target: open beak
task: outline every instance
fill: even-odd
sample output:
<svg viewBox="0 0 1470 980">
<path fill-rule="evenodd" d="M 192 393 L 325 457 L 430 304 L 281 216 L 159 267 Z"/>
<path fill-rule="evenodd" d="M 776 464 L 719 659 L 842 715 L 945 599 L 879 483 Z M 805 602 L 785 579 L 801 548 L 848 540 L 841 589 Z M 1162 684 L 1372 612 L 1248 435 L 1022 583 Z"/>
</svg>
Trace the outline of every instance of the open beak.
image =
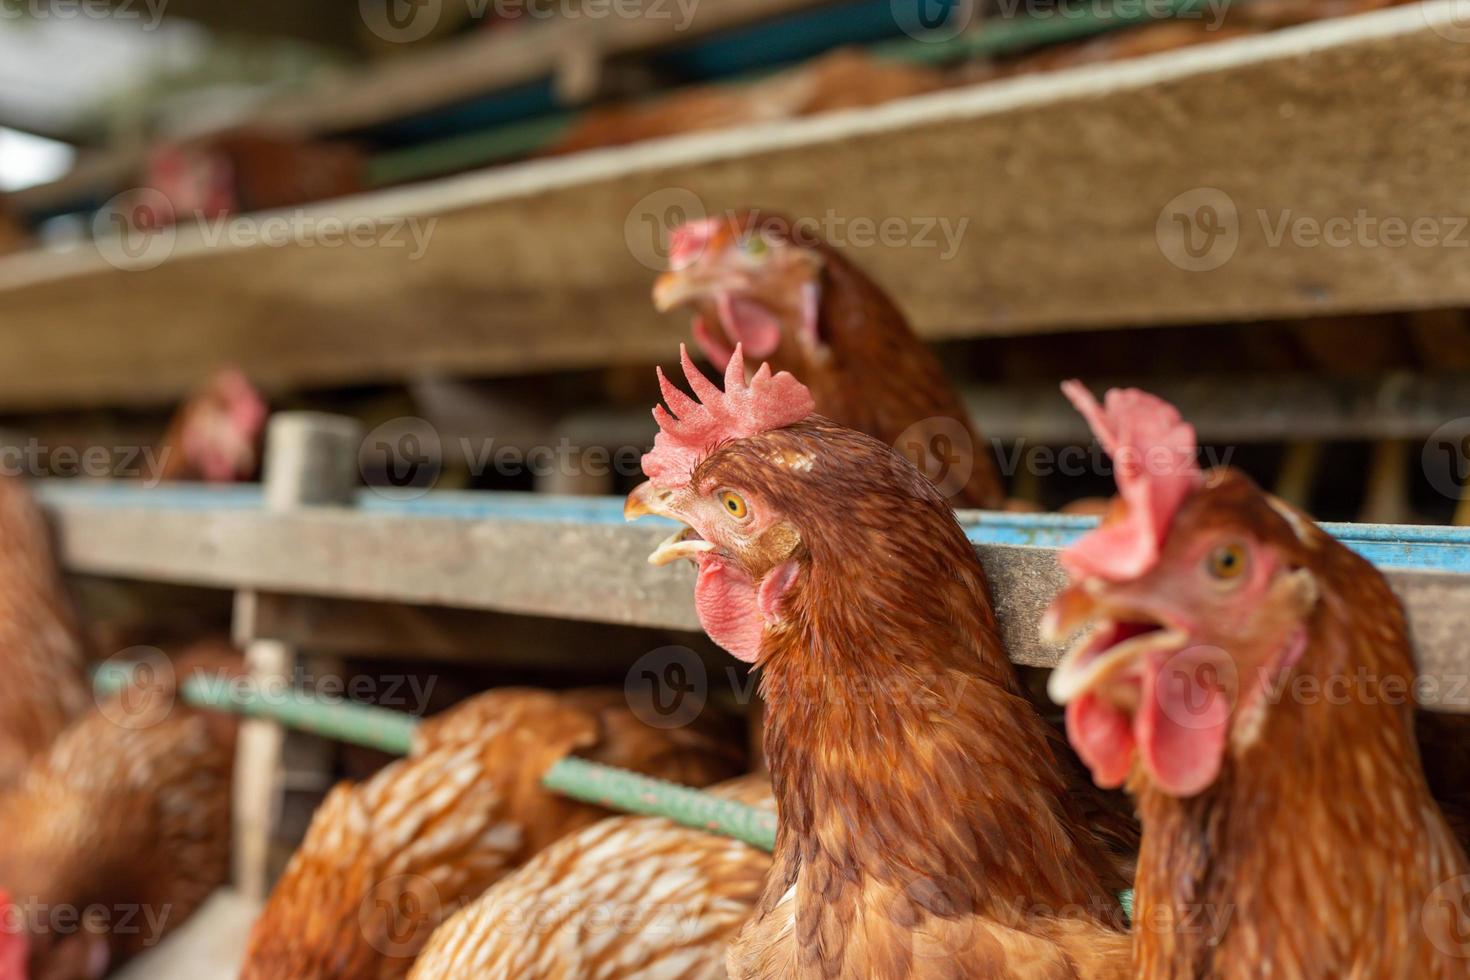
<svg viewBox="0 0 1470 980">
<path fill-rule="evenodd" d="M 1112 682 L 1136 675 L 1150 654 L 1160 651 L 1172 653 L 1188 646 L 1189 633 L 1155 610 L 1105 601 L 1100 580 L 1085 580 L 1061 593 L 1048 609 L 1040 625 L 1043 640 L 1057 644 L 1084 627 L 1086 631 L 1061 658 L 1048 680 L 1048 694 L 1055 703 L 1065 705 L 1085 694 L 1112 686 Z"/>
<path fill-rule="evenodd" d="M 662 566 L 684 558 L 695 560 L 699 554 L 715 549 L 714 543 L 704 540 L 692 527 L 684 526 L 665 539 L 647 559 L 651 565 Z M 643 516 L 655 515 L 681 521 L 671 506 L 672 492 L 654 485 L 652 481 L 646 481 L 631 492 L 625 502 L 624 515 L 626 520 L 634 520 Z"/>
</svg>

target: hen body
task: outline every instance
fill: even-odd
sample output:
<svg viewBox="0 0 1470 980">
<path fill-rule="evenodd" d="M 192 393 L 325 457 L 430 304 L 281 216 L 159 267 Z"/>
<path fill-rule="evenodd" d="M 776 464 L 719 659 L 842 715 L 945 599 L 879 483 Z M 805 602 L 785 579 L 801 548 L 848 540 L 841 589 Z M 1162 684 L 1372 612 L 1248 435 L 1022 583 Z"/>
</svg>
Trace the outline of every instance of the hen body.
<svg viewBox="0 0 1470 980">
<path fill-rule="evenodd" d="M 93 703 L 86 677 L 84 643 L 54 557 L 48 525 L 22 480 L 0 475 L 0 674 L 5 678 L 0 687 L 0 791 L 16 780 L 34 756 L 44 751 L 63 730 Z"/>
<path fill-rule="evenodd" d="M 1124 977 L 1128 945 L 1115 899 L 1119 878 L 1074 807 L 1045 723 L 1020 693 L 997 632 L 982 570 L 945 502 L 914 473 L 907 500 L 887 494 L 881 480 L 865 487 L 834 522 L 815 501 L 806 516 L 823 533 L 813 541 L 808 577 L 788 599 L 787 626 L 768 631 L 760 659 L 766 713 L 766 748 L 782 818 L 775 865 L 756 915 L 730 951 L 730 975 L 737 978 Z M 816 420 L 779 432 L 783 442 L 823 455 L 861 486 L 861 473 L 878 464 L 879 446 L 864 437 Z M 858 553 L 884 556 L 880 562 L 857 566 Z"/>
<path fill-rule="evenodd" d="M 571 754 L 701 787 L 735 773 L 739 761 L 723 728 L 713 721 L 671 730 L 653 729 L 637 719 L 621 691 L 554 692 L 506 688 L 484 694 L 422 725 L 413 754 L 362 784 L 337 786 L 319 811 L 306 838 L 279 881 L 253 933 L 242 980 L 370 979 L 405 976 L 435 928 L 458 908 L 556 840 L 608 816 L 607 810 L 561 797 L 540 787 L 541 776 L 559 759 Z"/>
<path fill-rule="evenodd" d="M 642 465 L 650 480 L 630 494 L 626 514 L 658 513 L 689 525 L 653 553 L 656 564 L 688 556 L 699 566 L 694 604 L 713 639 L 760 670 L 765 713 L 765 747 L 780 819 L 774 864 L 756 912 L 729 949 L 729 975 L 750 978 L 1124 977 L 1129 953 L 1110 857 L 1095 843 L 1053 752 L 1053 736 L 1021 692 L 997 632 L 983 570 L 946 500 L 913 466 L 883 443 L 811 413 L 813 396 L 791 376 L 761 369 L 747 382 L 737 350 L 721 393 L 684 360 L 698 403 L 665 382 L 669 411 L 656 411 L 661 434 Z"/>
<path fill-rule="evenodd" d="M 1051 691 L 1068 709 L 1068 734 L 1102 785 L 1125 783 L 1136 799 L 1144 830 L 1136 883 L 1135 970 L 1147 978 L 1446 978 L 1466 976 L 1470 865 L 1430 793 L 1415 737 L 1413 664 L 1403 609 L 1381 573 L 1290 505 L 1267 495 L 1238 470 L 1200 471 L 1193 429 L 1166 403 L 1140 390 L 1113 390 L 1101 405 L 1078 383 L 1063 385 L 1115 461 L 1120 493 L 1106 522 L 1061 553 L 1071 583 L 1046 614 L 1044 632 L 1057 637 L 1089 627 L 1052 672 Z"/>
<path fill-rule="evenodd" d="M 172 692 L 160 689 L 144 693 L 132 690 L 101 704 L 65 731 L 0 800 L 0 887 L 8 891 L 31 927 L 31 976 L 37 980 L 92 980 L 151 946 L 185 921 L 228 876 L 233 723 L 173 703 Z M 63 910 L 101 910 L 102 921 L 69 924 L 56 916 Z"/>
<path fill-rule="evenodd" d="M 411 976 L 418 980 L 452 977 L 513 977 L 519 980 L 719 980 L 724 977 L 726 946 L 753 910 L 771 863 L 770 855 L 740 842 L 651 817 L 608 818 L 557 841 L 442 926 L 420 957 Z M 775 807 L 767 777 L 753 774 L 713 788 L 712 794 L 768 809 Z"/>
</svg>

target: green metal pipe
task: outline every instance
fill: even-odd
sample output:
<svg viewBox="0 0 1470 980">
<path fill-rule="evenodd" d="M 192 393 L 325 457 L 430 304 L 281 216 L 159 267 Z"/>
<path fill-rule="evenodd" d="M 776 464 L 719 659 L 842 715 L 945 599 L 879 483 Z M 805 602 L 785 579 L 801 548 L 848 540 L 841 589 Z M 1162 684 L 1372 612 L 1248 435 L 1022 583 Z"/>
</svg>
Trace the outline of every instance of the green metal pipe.
<svg viewBox="0 0 1470 980">
<path fill-rule="evenodd" d="M 555 763 L 541 779 L 546 788 L 572 798 L 618 811 L 666 818 L 680 825 L 736 839 L 767 852 L 774 851 L 778 821 L 774 813 L 672 783 L 570 756 Z M 296 689 L 264 696 L 247 677 L 195 677 L 181 686 L 181 698 L 189 704 L 253 718 L 271 720 L 293 729 L 398 755 L 409 755 L 419 721 L 410 715 L 342 700 L 327 700 Z M 111 666 L 96 671 L 93 687 L 102 695 L 114 694 L 127 684 L 132 672 L 127 667 Z M 1131 921 L 1132 891 L 1125 891 L 1119 898 Z"/>
</svg>

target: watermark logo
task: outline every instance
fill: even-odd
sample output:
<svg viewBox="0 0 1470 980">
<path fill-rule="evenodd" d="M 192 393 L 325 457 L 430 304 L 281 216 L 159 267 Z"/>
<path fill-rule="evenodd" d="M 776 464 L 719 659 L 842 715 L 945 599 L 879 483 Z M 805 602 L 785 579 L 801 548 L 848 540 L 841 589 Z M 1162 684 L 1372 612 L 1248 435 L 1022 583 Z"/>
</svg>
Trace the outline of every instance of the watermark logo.
<svg viewBox="0 0 1470 980">
<path fill-rule="evenodd" d="M 425 495 L 437 484 L 443 465 L 443 445 L 437 429 L 426 420 L 416 417 L 398 417 L 382 423 L 366 435 L 359 449 L 359 469 L 365 481 L 375 493 L 387 499 L 401 501 L 416 499 Z"/>
<path fill-rule="evenodd" d="M 1446 422 L 1438 427 L 1425 442 L 1421 456 L 1421 463 L 1426 477 L 1435 490 L 1453 500 L 1463 499 L 1470 484 L 1470 417 L 1461 417 Z"/>
<path fill-rule="evenodd" d="M 925 42 L 945 42 L 953 39 L 977 23 L 979 16 L 979 0 L 890 0 L 890 8 L 894 21 L 902 32 L 917 40 Z"/>
<path fill-rule="evenodd" d="M 1188 647 L 1173 654 L 1162 664 L 1155 681 L 1154 697 L 1163 715 L 1180 728 L 1199 731 L 1216 728 L 1229 717 L 1231 709 L 1230 692 L 1238 691 L 1238 672 L 1233 658 L 1222 648 L 1201 645 Z"/>
<path fill-rule="evenodd" d="M 639 658 L 631 667 L 625 679 L 625 695 L 630 708 L 639 719 L 652 728 L 671 729 L 687 726 L 697 719 L 706 705 L 708 694 L 708 677 L 703 661 L 691 650 L 682 646 L 667 646 L 652 651 Z"/>
<path fill-rule="evenodd" d="M 1421 910 L 1421 922 L 1427 936 L 1436 948 L 1447 955 L 1460 958 L 1470 958 L 1470 875 L 1463 875 L 1444 882 L 1431 892 Z"/>
<path fill-rule="evenodd" d="M 400 875 L 378 882 L 364 898 L 359 909 L 359 925 L 370 946 L 379 953 L 390 958 L 412 957 L 422 949 L 444 916 L 444 905 L 438 890 L 429 879 L 416 875 Z"/>
<path fill-rule="evenodd" d="M 693 192 L 685 188 L 673 187 L 661 189 L 643 197 L 635 204 L 626 217 L 624 229 L 625 242 L 632 256 L 644 267 L 656 271 L 662 271 L 670 265 L 670 244 L 673 231 L 688 222 L 703 220 L 707 215 L 702 200 Z"/>
<path fill-rule="evenodd" d="M 413 43 L 428 37 L 438 26 L 443 16 L 444 0 L 359 0 L 359 13 L 363 22 L 372 33 L 381 39 L 390 43 Z"/>
<path fill-rule="evenodd" d="M 109 264 L 123 271 L 145 271 L 159 266 L 172 255 L 176 244 L 177 233 L 174 209 L 168 198 L 156 189 L 144 188 L 124 192 L 112 198 L 95 214 L 93 221 L 93 239 L 100 256 Z"/>
<path fill-rule="evenodd" d="M 960 493 L 967 485 L 973 472 L 974 448 L 972 437 L 966 426 L 958 420 L 950 417 L 931 417 L 915 423 L 907 428 L 895 442 L 894 447 L 899 454 L 910 461 L 948 499 Z"/>
<path fill-rule="evenodd" d="M 113 696 L 96 695 L 99 712 L 114 725 L 127 730 L 140 731 L 160 724 L 170 716 L 175 702 L 176 677 L 171 661 L 160 649 L 147 646 L 136 646 L 121 651 L 102 663 L 97 671 L 103 676 L 125 678 L 127 683 Z"/>
<path fill-rule="evenodd" d="M 1470 0 L 1454 0 L 1450 4 L 1424 3 L 1419 6 L 1429 28 L 1443 38 L 1456 43 L 1470 43 Z"/>
<path fill-rule="evenodd" d="M 1223 191 L 1211 186 L 1192 189 L 1176 196 L 1163 207 L 1156 221 L 1155 234 L 1157 245 L 1164 257 L 1178 268 L 1194 272 L 1210 271 L 1221 267 L 1233 257 L 1239 242 L 1240 230 L 1238 214 L 1234 200 Z"/>
<path fill-rule="evenodd" d="M 153 31 L 160 25 L 168 0 L 0 0 L 0 20 L 26 20 L 31 21 L 88 19 L 96 21 L 107 20 L 130 22 L 142 21 L 141 30 Z"/>
</svg>

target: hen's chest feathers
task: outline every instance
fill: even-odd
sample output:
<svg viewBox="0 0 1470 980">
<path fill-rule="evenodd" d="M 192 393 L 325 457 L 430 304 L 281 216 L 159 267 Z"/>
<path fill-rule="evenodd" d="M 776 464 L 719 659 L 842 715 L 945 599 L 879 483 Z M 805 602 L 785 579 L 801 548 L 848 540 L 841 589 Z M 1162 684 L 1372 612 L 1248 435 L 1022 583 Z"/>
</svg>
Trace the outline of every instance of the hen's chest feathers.
<svg viewBox="0 0 1470 980">
<path fill-rule="evenodd" d="M 921 978 L 952 976 L 1040 977 L 1123 976 L 1128 947 L 1115 899 L 1100 883 L 1103 864 L 1066 801 L 1066 789 L 1040 719 L 1009 682 L 1008 667 L 987 618 L 971 623 L 904 623 L 900 607 L 846 602 L 841 608 L 864 610 L 866 622 L 842 627 L 843 612 L 823 615 L 824 628 L 787 631 L 765 660 L 766 742 L 781 818 L 776 864 L 756 919 L 731 949 L 734 976 Z"/>
<path fill-rule="evenodd" d="M 1426 787 L 1413 734 L 1410 705 L 1366 697 L 1366 689 L 1350 688 L 1347 701 L 1277 704 L 1258 744 L 1231 761 L 1215 786 L 1197 797 L 1179 801 L 1146 786 L 1135 786 L 1145 829 L 1137 882 L 1136 951 L 1140 975 L 1152 978 L 1254 978 L 1265 974 L 1297 978 L 1448 978 L 1468 975 L 1465 937 L 1470 918 L 1462 904 L 1470 891 L 1470 867 Z M 1320 648 L 1306 655 L 1320 677 L 1350 677 L 1343 663 L 1323 659 Z M 1376 665 L 1371 678 L 1411 675 L 1406 644 L 1400 657 Z M 1372 633 L 1338 633 L 1334 645 L 1353 662 L 1354 646 Z"/>
</svg>

